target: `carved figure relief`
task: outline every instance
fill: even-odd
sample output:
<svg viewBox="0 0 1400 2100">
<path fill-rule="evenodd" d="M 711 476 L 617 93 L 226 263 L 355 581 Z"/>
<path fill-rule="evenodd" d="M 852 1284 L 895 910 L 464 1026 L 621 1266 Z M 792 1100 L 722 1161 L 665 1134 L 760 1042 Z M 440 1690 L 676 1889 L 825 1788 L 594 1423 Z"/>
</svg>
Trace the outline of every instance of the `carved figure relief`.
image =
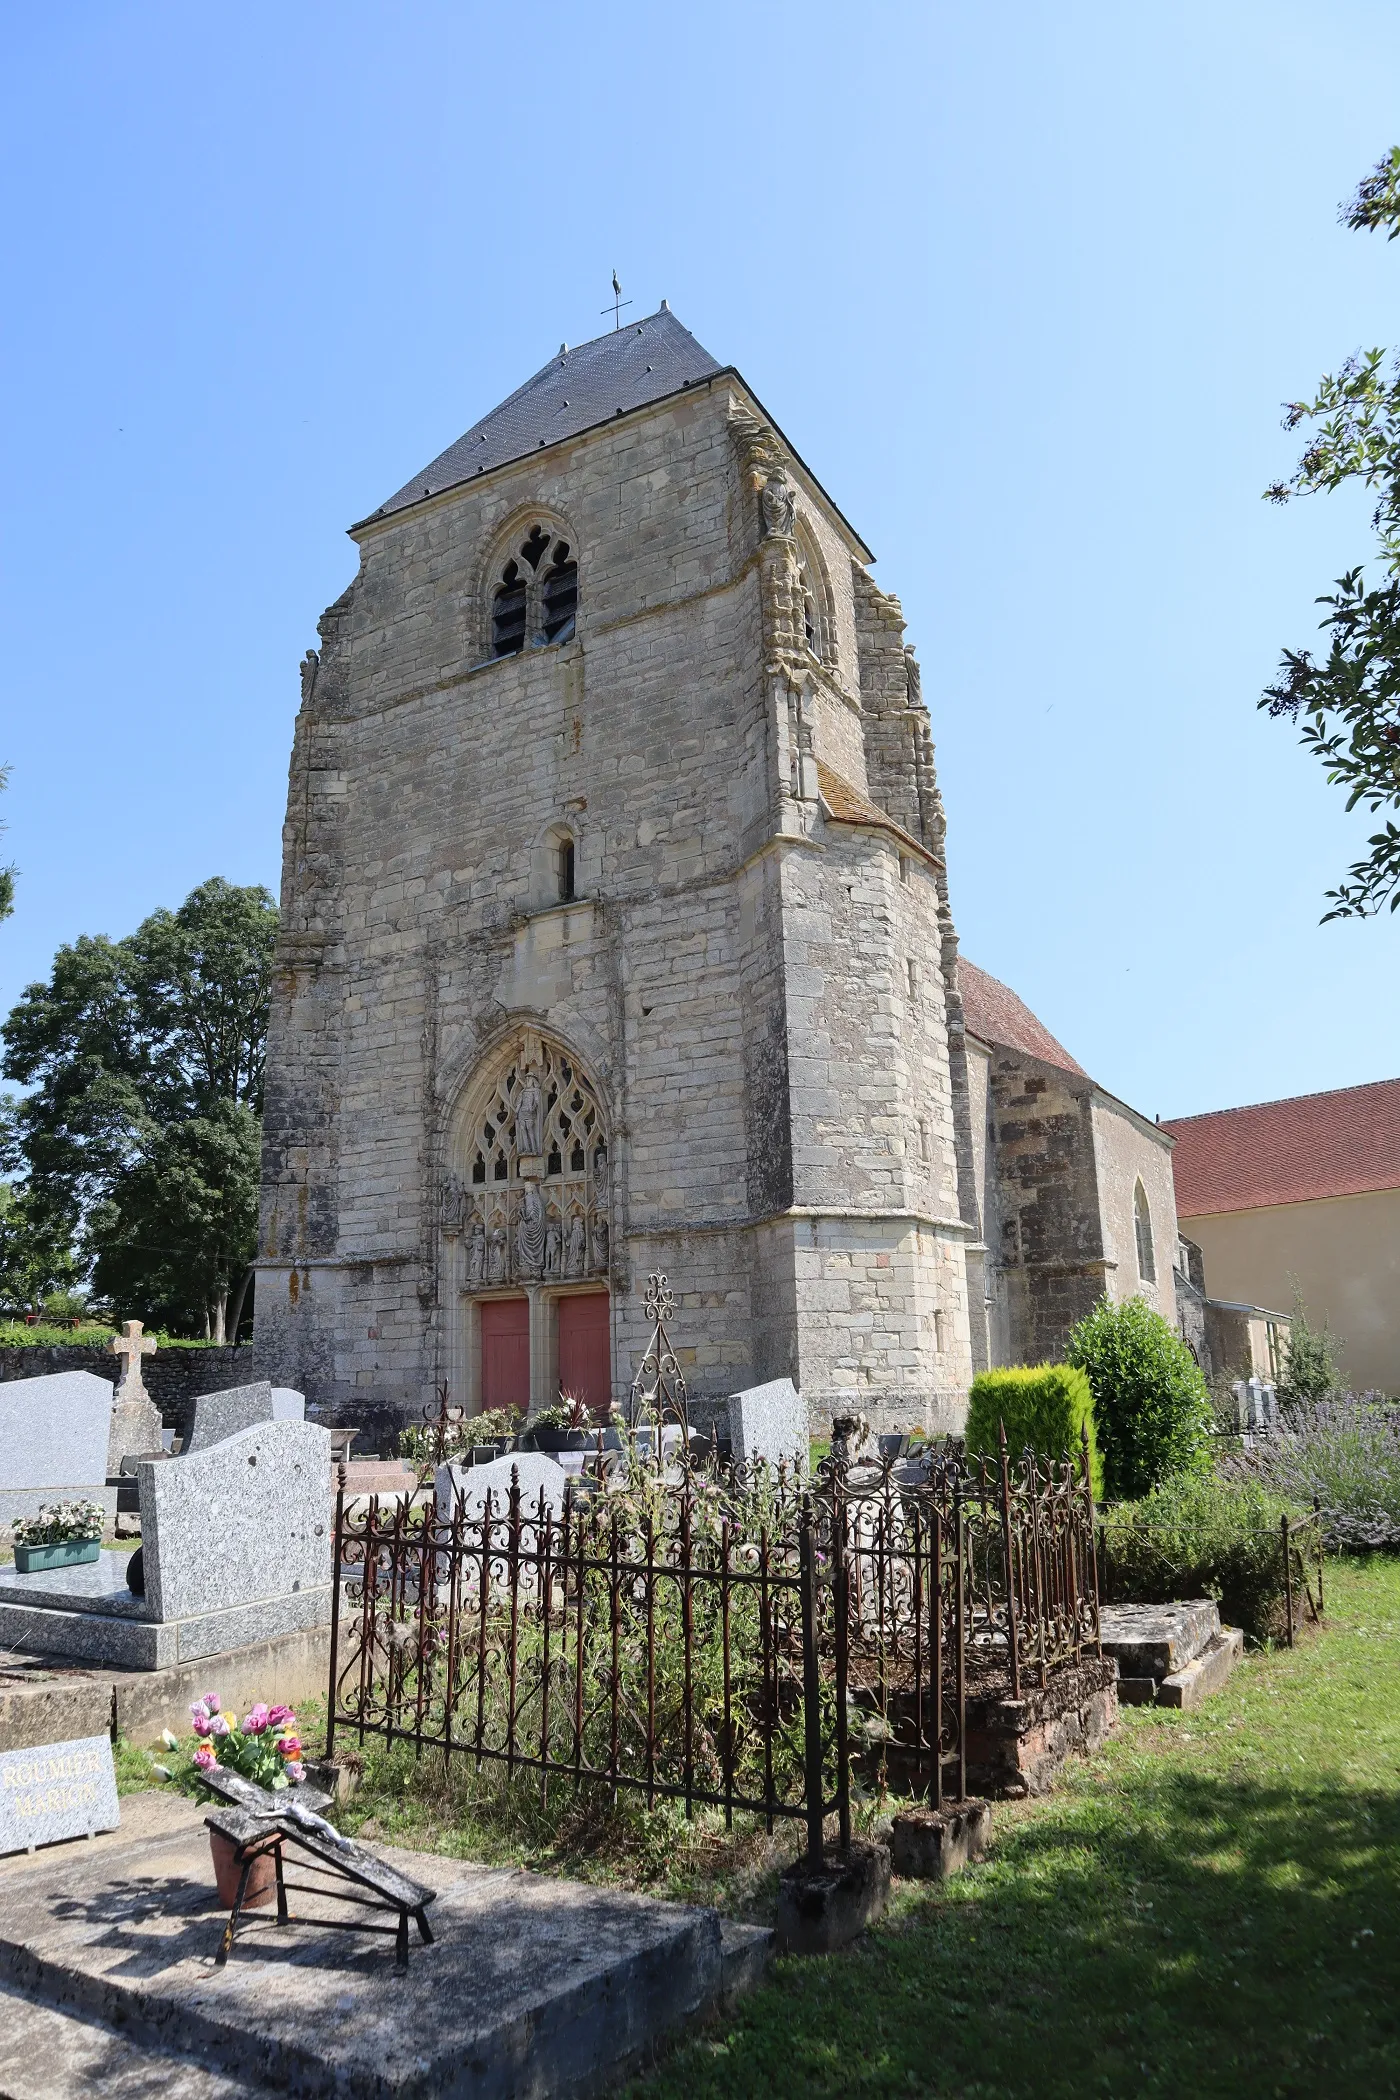
<svg viewBox="0 0 1400 2100">
<path fill-rule="evenodd" d="M 795 522 L 796 510 L 795 494 L 783 473 L 774 471 L 763 485 L 760 498 L 766 533 L 784 538 L 792 536 Z"/>
<path fill-rule="evenodd" d="M 463 1240 L 463 1287 L 471 1292 L 510 1283 L 578 1279 L 607 1272 L 610 1249 L 609 1213 L 611 1172 L 606 1128 L 597 1095 L 568 1055 L 545 1038 L 530 1030 L 500 1059 L 484 1088 L 473 1089 L 475 1108 L 457 1140 L 457 1169 L 443 1183 L 442 1212 L 445 1233 Z"/>
</svg>

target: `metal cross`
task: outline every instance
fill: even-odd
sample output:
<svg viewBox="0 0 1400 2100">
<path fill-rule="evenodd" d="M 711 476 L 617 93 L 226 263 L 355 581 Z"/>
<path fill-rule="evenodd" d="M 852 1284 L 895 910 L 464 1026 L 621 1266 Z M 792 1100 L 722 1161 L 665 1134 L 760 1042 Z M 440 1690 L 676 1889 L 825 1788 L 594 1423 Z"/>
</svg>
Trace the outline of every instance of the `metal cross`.
<svg viewBox="0 0 1400 2100">
<path fill-rule="evenodd" d="M 615 268 L 612 275 L 612 284 L 614 295 L 612 304 L 615 320 L 615 332 L 620 329 L 620 312 L 623 307 L 634 303 L 629 299 L 622 299 L 622 288 Z M 606 315 L 608 308 L 600 310 L 602 315 Z"/>
</svg>

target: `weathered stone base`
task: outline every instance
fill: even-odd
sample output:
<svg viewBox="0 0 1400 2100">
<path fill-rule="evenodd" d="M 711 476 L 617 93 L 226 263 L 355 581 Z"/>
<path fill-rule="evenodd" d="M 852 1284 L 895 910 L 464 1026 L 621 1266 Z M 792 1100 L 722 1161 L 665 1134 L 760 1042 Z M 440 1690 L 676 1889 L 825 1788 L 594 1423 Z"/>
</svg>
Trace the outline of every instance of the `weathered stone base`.
<svg viewBox="0 0 1400 2100">
<path fill-rule="evenodd" d="M 121 1832 L 0 1867 L 0 1977 L 23 2001 L 112 2032 L 145 2057 L 148 2076 L 140 2091 L 224 2095 L 226 2077 L 241 2091 L 482 2100 L 555 2100 L 613 2092 L 665 2037 L 759 1979 L 771 1935 L 754 1927 L 722 1926 L 715 1913 L 611 1890 L 383 1848 L 386 1857 L 438 1891 L 430 1913 L 434 1944 L 412 1944 L 407 1973 L 395 1968 L 392 1939 L 313 1930 L 305 1921 L 278 1928 L 271 1913 L 253 1914 L 223 1971 L 213 1965 L 226 1914 L 217 1902 L 203 1813 L 167 1795 L 128 1797 Z M 50 2083 L 31 2075 L 23 2100 L 65 2100 L 74 2090 L 57 2055 Z M 81 2056 L 85 2042 L 48 2024 L 51 2038 Z M 315 1896 L 296 1899 L 301 1919 L 329 1913 Z"/>
<path fill-rule="evenodd" d="M 1190 1711 L 1223 1686 L 1244 1654 L 1244 1635 L 1241 1628 L 1225 1626 L 1211 1641 L 1203 1652 L 1182 1669 L 1165 1677 L 1157 1691 L 1157 1703 L 1165 1707 Z"/>
<path fill-rule="evenodd" d="M 207 1690 L 218 1690 L 226 1706 L 238 1712 L 255 1699 L 293 1704 L 326 1694 L 329 1666 L 329 1627 L 296 1630 L 200 1661 L 149 1671 L 74 1667 L 66 1657 L 0 1654 L 0 1751 L 110 1730 L 141 1746 L 157 1743 L 163 1728 L 188 1732 L 190 1704 Z"/>
<path fill-rule="evenodd" d="M 984 1852 L 991 1839 L 992 1805 L 984 1800 L 969 1799 L 944 1809 L 923 1808 L 907 1810 L 894 1818 L 891 1850 L 893 1870 L 897 1876 L 941 1880 L 959 1871 Z"/>
<path fill-rule="evenodd" d="M 1218 1605 L 1209 1598 L 1154 1605 L 1137 1604 L 1105 1606 L 1100 1614 L 1104 1655 L 1113 1657 L 1119 1670 L 1118 1690 L 1120 1702 L 1127 1704 L 1156 1704 L 1188 1711 L 1222 1686 L 1243 1654 L 1244 1638 L 1241 1629 L 1221 1625 Z"/>
<path fill-rule="evenodd" d="M 333 1593 L 332 1583 L 178 1619 L 160 1620 L 146 1615 L 145 1603 L 125 1589 L 128 1556 L 104 1553 L 96 1566 L 19 1576 L 13 1569 L 0 1570 L 0 1647 L 31 1654 L 67 1656 L 92 1664 L 125 1669 L 154 1670 L 216 1657 L 252 1642 L 329 1624 Z M 83 1578 L 93 1594 L 84 1595 Z"/>
<path fill-rule="evenodd" d="M 1067 1755 L 1095 1750 L 1115 1725 L 1118 1708 L 1116 1665 L 1111 1659 L 1092 1657 L 1053 1672 L 1045 1689 L 1023 1686 L 1021 1699 L 969 1691 L 966 1710 L 967 1780 L 980 1794 L 1013 1798 L 1048 1793 Z"/>
<path fill-rule="evenodd" d="M 847 1853 L 828 1851 L 819 1867 L 804 1859 L 785 1869 L 780 1878 L 775 1934 L 775 1944 L 783 1952 L 821 1954 L 839 1950 L 860 1935 L 887 1908 L 891 1870 L 890 1852 L 884 1846 L 853 1841 Z"/>
</svg>

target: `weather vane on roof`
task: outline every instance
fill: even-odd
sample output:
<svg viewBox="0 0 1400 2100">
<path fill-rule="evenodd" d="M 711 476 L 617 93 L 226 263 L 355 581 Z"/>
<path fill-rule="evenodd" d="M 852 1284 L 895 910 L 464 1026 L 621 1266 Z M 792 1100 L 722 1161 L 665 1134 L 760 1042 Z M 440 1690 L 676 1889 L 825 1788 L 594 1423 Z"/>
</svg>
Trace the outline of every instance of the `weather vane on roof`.
<svg viewBox="0 0 1400 2100">
<path fill-rule="evenodd" d="M 620 327 L 620 312 L 623 307 L 634 303 L 629 299 L 622 299 L 622 289 L 616 269 L 612 272 L 612 285 L 614 296 L 612 305 L 615 321 L 615 333 Z M 600 311 L 605 316 L 609 309 L 605 308 Z"/>
</svg>

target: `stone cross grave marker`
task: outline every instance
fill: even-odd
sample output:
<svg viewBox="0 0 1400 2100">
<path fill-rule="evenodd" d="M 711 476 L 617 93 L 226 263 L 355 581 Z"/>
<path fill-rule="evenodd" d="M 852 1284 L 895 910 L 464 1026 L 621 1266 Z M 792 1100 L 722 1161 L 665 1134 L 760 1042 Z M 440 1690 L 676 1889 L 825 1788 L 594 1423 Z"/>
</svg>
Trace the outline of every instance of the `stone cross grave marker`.
<svg viewBox="0 0 1400 2100">
<path fill-rule="evenodd" d="M 115 1478 L 121 1471 L 124 1458 L 160 1450 L 162 1419 L 143 1382 L 142 1357 L 156 1352 L 157 1341 L 143 1334 L 141 1321 L 127 1320 L 120 1333 L 112 1337 L 110 1347 L 122 1366 L 113 1399 L 107 1458 L 107 1478 Z"/>
<path fill-rule="evenodd" d="M 118 1828 L 120 1819 L 111 1743 L 106 1734 L 0 1753 L 0 1854 L 12 1853 L 61 1840 Z"/>
<path fill-rule="evenodd" d="M 18 1516 L 36 1514 L 41 1504 L 90 1498 L 115 1506 L 105 1489 L 113 1391 L 109 1382 L 86 1371 L 71 1371 L 42 1377 L 0 1381 L 0 1523 L 10 1524 Z"/>
</svg>

